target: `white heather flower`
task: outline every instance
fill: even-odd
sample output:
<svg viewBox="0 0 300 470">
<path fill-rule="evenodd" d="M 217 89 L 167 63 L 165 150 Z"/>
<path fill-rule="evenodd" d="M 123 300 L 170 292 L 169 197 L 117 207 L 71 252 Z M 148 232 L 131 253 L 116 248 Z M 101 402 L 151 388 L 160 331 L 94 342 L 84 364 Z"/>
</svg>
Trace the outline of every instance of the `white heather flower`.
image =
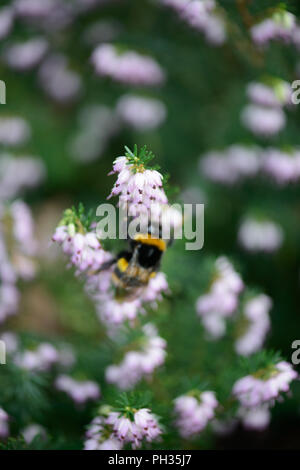
<svg viewBox="0 0 300 470">
<path fill-rule="evenodd" d="M 287 152 L 274 148 L 267 148 L 262 154 L 262 169 L 267 175 L 271 176 L 274 181 L 279 184 L 282 185 L 299 180 L 300 176 L 300 151 L 297 149 Z"/>
<path fill-rule="evenodd" d="M 0 40 L 5 38 L 10 32 L 12 28 L 14 19 L 13 10 L 9 7 L 2 7 L 0 10 Z"/>
<path fill-rule="evenodd" d="M 238 354 L 247 356 L 257 351 L 262 348 L 266 336 L 270 328 L 270 322 L 269 311 L 272 305 L 271 299 L 263 293 L 252 298 L 246 302 L 243 308 L 243 318 L 242 320 L 245 325 L 242 333 L 235 342 L 235 349 Z"/>
<path fill-rule="evenodd" d="M 107 419 L 107 423 L 112 425 L 116 437 L 122 442 L 127 443 L 131 443 L 132 447 L 136 448 L 140 447 L 143 440 L 150 442 L 157 440 L 162 433 L 162 431 L 158 423 L 156 416 L 152 414 L 151 410 L 144 408 L 136 410 L 132 410 L 133 420 L 130 419 L 119 413 L 111 413 L 110 417 Z"/>
<path fill-rule="evenodd" d="M 142 85 L 146 86 L 159 85 L 163 83 L 165 79 L 165 74 L 157 62 L 152 58 L 148 56 L 142 55 L 134 51 L 119 52 L 117 48 L 113 45 L 108 43 L 106 44 L 102 44 L 95 49 L 92 55 L 92 62 L 97 73 L 102 76 L 107 76 L 119 82 L 132 85 Z"/>
<path fill-rule="evenodd" d="M 265 403 L 273 404 L 275 400 L 277 400 L 282 392 L 288 392 L 292 381 L 298 377 L 297 372 L 293 370 L 292 366 L 288 363 L 284 361 L 281 361 L 265 370 L 260 370 L 255 374 L 246 376 L 238 380 L 233 387 L 232 393 L 243 407 L 252 408 L 259 406 Z"/>
<path fill-rule="evenodd" d="M 175 424 L 181 436 L 186 439 L 191 438 L 200 433 L 207 426 L 208 422 L 214 418 L 215 414 L 215 409 L 218 405 L 218 401 L 216 400 L 214 392 L 207 391 L 190 394 L 182 395 L 175 399 L 175 406 L 174 410 L 176 415 L 176 419 Z"/>
<path fill-rule="evenodd" d="M 253 134 L 260 136 L 269 137 L 274 135 L 280 132 L 284 127 L 286 123 L 286 118 L 285 114 L 281 108 L 272 108 L 255 105 L 249 105 L 244 108 L 241 115 L 241 119 L 245 127 L 249 129 Z"/>
<path fill-rule="evenodd" d="M 44 438 L 46 437 L 46 432 L 44 427 L 36 423 L 32 423 L 27 426 L 23 429 L 22 434 L 26 443 L 31 444 L 34 439 L 38 436 L 40 436 Z"/>
<path fill-rule="evenodd" d="M 9 433 L 9 417 L 7 413 L 1 408 L 0 409 L 0 439 L 4 439 L 8 437 Z"/>
<path fill-rule="evenodd" d="M 59 362 L 59 352 L 55 347 L 48 343 L 42 343 L 34 350 L 26 350 L 22 352 L 19 352 L 15 355 L 14 360 L 15 364 L 20 368 L 32 371 L 36 371 L 45 372 L 50 370 L 53 366 Z"/>
<path fill-rule="evenodd" d="M 143 327 L 143 335 L 139 342 L 140 346 L 140 350 L 132 350 L 126 353 L 123 359 L 119 365 L 112 365 L 107 368 L 105 373 L 107 382 L 116 384 L 121 389 L 127 390 L 132 388 L 144 377 L 150 377 L 153 373 L 155 369 L 163 364 L 166 356 L 166 344 L 165 340 L 158 336 L 156 328 L 152 324 L 148 324 Z"/>
<path fill-rule="evenodd" d="M 268 405 L 261 405 L 256 407 L 250 408 L 246 408 L 240 407 L 238 413 L 238 417 L 240 418 L 243 425 L 247 430 L 252 430 L 261 431 L 265 430 L 268 426 L 271 420 L 271 415 L 270 410 Z"/>
<path fill-rule="evenodd" d="M 166 117 L 166 107 L 161 101 L 153 98 L 149 98 L 136 95 L 124 95 L 117 101 L 116 112 L 123 122 L 138 131 L 142 131 L 155 129 L 162 124 Z"/>
<path fill-rule="evenodd" d="M 8 146 L 16 146 L 21 145 L 27 142 L 31 134 L 31 130 L 29 125 L 24 119 L 16 117 L 6 117 L 2 116 L 0 119 L 0 144 Z"/>
<path fill-rule="evenodd" d="M 242 223 L 238 232 L 238 238 L 239 242 L 243 248 L 250 252 L 264 252 L 269 253 L 277 251 L 282 245 L 284 238 L 284 234 L 280 225 L 270 220 L 265 219 L 261 220 L 248 217 Z"/>
<path fill-rule="evenodd" d="M 259 149 L 256 147 L 248 147 L 240 145 L 233 145 L 222 151 L 212 151 L 202 156 L 199 162 L 199 170 L 210 180 L 224 184 L 230 185 L 236 183 L 245 178 L 255 176 L 258 172 L 260 168 Z"/>
<path fill-rule="evenodd" d="M 225 318 L 231 316 L 235 311 L 237 307 L 239 294 L 244 287 L 242 279 L 236 271 L 234 271 L 233 267 L 226 257 L 221 257 L 216 260 L 215 267 L 215 275 L 208 292 L 197 299 L 196 308 L 197 313 L 201 318 L 203 325 L 213 338 L 220 338 L 225 332 Z"/>
<path fill-rule="evenodd" d="M 59 390 L 65 392 L 75 403 L 79 404 L 83 404 L 90 400 L 96 400 L 100 398 L 100 389 L 97 383 L 89 380 L 87 381 L 82 381 L 76 380 L 69 376 L 65 375 L 59 375 L 55 382 L 55 387 Z"/>
<path fill-rule="evenodd" d="M 268 45 L 270 41 L 274 40 L 278 40 L 286 42 L 291 42 L 293 38 L 293 34 L 296 27 L 296 17 L 288 11 L 284 11 L 274 13 L 271 17 L 266 19 L 255 25 L 251 29 L 251 35 L 253 40 L 257 45 L 261 46 Z"/>
<path fill-rule="evenodd" d="M 118 439 L 117 439 L 113 433 L 112 426 L 107 425 L 105 418 L 101 416 L 96 416 L 90 424 L 87 431 L 86 435 L 86 439 L 84 443 L 84 450 L 121 450 L 124 444 Z"/>
<path fill-rule="evenodd" d="M 21 42 L 13 43 L 9 45 L 4 49 L 3 58 L 7 66 L 8 66 L 12 69 L 19 71 L 23 71 L 31 69 L 37 65 L 42 59 L 45 55 L 48 49 L 48 44 L 46 40 L 41 37 L 36 37 L 38 38 L 31 39 L 25 42 Z"/>
<path fill-rule="evenodd" d="M 5 153 L 0 153 L 0 200 L 6 200 L 15 197 L 25 189 L 34 187 L 42 181 L 45 175 L 45 168 L 43 162 L 39 159 L 27 156 L 14 158 L 11 154 Z"/>
<path fill-rule="evenodd" d="M 82 81 L 80 75 L 69 68 L 67 58 L 61 54 L 53 54 L 46 58 L 39 69 L 38 76 L 39 82 L 41 87 L 50 98 L 60 103 L 67 103 L 72 102 L 79 97 L 82 89 Z"/>
</svg>

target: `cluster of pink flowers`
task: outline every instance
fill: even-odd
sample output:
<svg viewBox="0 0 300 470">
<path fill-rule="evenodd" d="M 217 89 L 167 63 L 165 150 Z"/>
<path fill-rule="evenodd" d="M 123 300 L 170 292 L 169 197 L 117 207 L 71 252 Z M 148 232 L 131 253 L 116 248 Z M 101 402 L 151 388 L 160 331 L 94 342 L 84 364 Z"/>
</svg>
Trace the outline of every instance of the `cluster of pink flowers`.
<svg viewBox="0 0 300 470">
<path fill-rule="evenodd" d="M 282 41 L 286 43 L 293 43 L 297 36 L 298 28 L 296 18 L 293 14 L 287 11 L 283 10 L 278 10 L 273 13 L 272 16 L 268 17 L 256 24 L 251 28 L 251 35 L 254 42 L 259 46 L 265 46 L 269 44 L 273 40 L 278 41 L 276 40 Z"/>
<path fill-rule="evenodd" d="M 4 49 L 3 55 L 3 59 L 6 65 L 10 68 L 17 71 L 26 71 L 35 67 L 39 64 L 45 55 L 48 49 L 48 42 L 42 37 L 35 37 L 26 41 L 18 42 L 10 44 Z"/>
<path fill-rule="evenodd" d="M 23 118 L 10 116 L 2 116 L 0 119 L 0 144 L 10 147 L 15 146 L 19 146 L 25 144 L 28 140 L 31 134 L 31 129 L 27 121 L 26 122 Z"/>
<path fill-rule="evenodd" d="M 43 163 L 39 159 L 27 156 L 15 158 L 11 154 L 5 153 L 0 155 L 0 200 L 7 200 L 15 197 L 26 189 L 34 187 L 42 181 L 45 175 L 45 169 Z"/>
<path fill-rule="evenodd" d="M 120 124 L 118 119 L 114 110 L 104 105 L 88 105 L 81 109 L 78 116 L 78 130 L 72 137 L 69 146 L 71 156 L 76 160 L 82 163 L 88 163 L 100 157 L 107 146 L 110 138 L 114 136 L 120 128 Z"/>
<path fill-rule="evenodd" d="M 66 103 L 72 102 L 80 96 L 82 89 L 82 81 L 80 75 L 69 67 L 67 58 L 61 54 L 50 54 L 41 65 L 38 72 L 38 80 L 41 87 L 46 94 L 48 96 L 55 101 L 65 104 Z"/>
<path fill-rule="evenodd" d="M 269 312 L 273 303 L 270 298 L 264 294 L 259 294 L 246 301 L 243 307 L 241 320 L 243 323 L 243 328 L 242 332 L 235 341 L 234 347 L 237 353 L 244 356 L 248 356 L 261 349 L 271 325 L 270 320 Z"/>
<path fill-rule="evenodd" d="M 229 147 L 218 151 L 213 150 L 200 157 L 199 164 L 199 171 L 208 179 L 216 183 L 220 183 L 226 185 L 232 185 L 242 181 L 246 178 L 254 177 L 258 175 L 263 175 L 268 177 L 281 186 L 291 183 L 299 181 L 300 177 L 300 153 L 298 148 L 294 148 L 282 150 L 272 147 L 261 148 L 257 146 L 253 147 L 248 147 L 241 145 L 233 145 Z"/>
<path fill-rule="evenodd" d="M 86 433 L 86 439 L 84 443 L 84 450 L 121 450 L 123 446 L 123 442 L 118 439 L 113 432 L 112 426 L 107 424 L 107 419 L 103 416 L 96 416 L 90 424 Z"/>
<path fill-rule="evenodd" d="M 206 177 L 214 182 L 231 185 L 246 178 L 252 177 L 257 174 L 260 168 L 259 147 L 248 147 L 240 145 L 233 145 L 222 151 L 211 151 L 201 157 L 199 164 L 199 170 Z"/>
<path fill-rule="evenodd" d="M 128 409 L 126 415 L 122 413 L 113 411 L 108 411 L 105 416 L 99 416 L 93 420 L 87 432 L 87 439 L 85 442 L 85 450 L 119 450 L 126 444 L 130 444 L 135 449 L 140 447 L 143 441 L 150 442 L 157 440 L 163 432 L 159 425 L 157 417 L 152 413 L 150 409 L 144 408 L 138 409 Z"/>
<path fill-rule="evenodd" d="M 162 4 L 169 6 L 175 10 L 181 19 L 194 29 L 203 33 L 204 36 L 208 43 L 218 46 L 223 44 L 226 39 L 226 28 L 224 19 L 217 10 L 217 5 L 215 0 L 161 0 Z"/>
<path fill-rule="evenodd" d="M 166 343 L 164 339 L 158 336 L 155 326 L 151 324 L 146 324 L 143 328 L 143 335 L 139 341 L 140 349 L 127 352 L 119 365 L 112 365 L 107 368 L 105 373 L 107 382 L 115 384 L 121 389 L 127 390 L 133 388 L 143 377 L 148 378 L 152 375 L 155 369 L 163 364 L 166 356 Z"/>
<path fill-rule="evenodd" d="M 291 149 L 291 151 L 285 151 L 274 148 L 266 148 L 262 155 L 263 161 L 263 171 L 273 179 L 277 183 L 281 185 L 285 185 L 285 184 L 298 181 L 300 178 L 300 153 L 299 149 Z"/>
<path fill-rule="evenodd" d="M 157 62 L 151 57 L 140 54 L 134 51 L 128 50 L 126 51 L 120 50 L 112 44 L 106 43 L 108 44 L 102 44 L 95 49 L 92 55 L 92 62 L 95 68 L 97 74 L 114 79 L 115 81 L 131 85 L 150 86 L 160 85 L 165 81 L 165 73 Z"/>
<path fill-rule="evenodd" d="M 143 305 L 146 303 L 151 303 L 155 308 L 156 304 L 156 301 L 161 299 L 162 292 L 166 292 L 168 290 L 168 286 L 165 275 L 162 273 L 157 273 L 155 277 L 150 279 L 147 285 L 138 290 L 138 294 L 134 298 L 126 299 L 128 298 L 116 299 L 111 289 L 112 286 L 110 278 L 107 283 L 107 277 L 103 278 L 102 273 L 100 273 L 100 277 L 104 283 L 104 290 L 100 284 L 100 290 L 95 290 L 91 292 L 96 302 L 96 308 L 100 320 L 109 326 L 112 325 L 119 325 L 126 321 L 133 322 L 139 313 L 144 315 L 145 311 Z M 93 280 L 94 286 L 95 284 L 95 280 Z"/>
<path fill-rule="evenodd" d="M 128 209 L 128 214 L 135 217 L 140 213 L 148 212 L 151 210 L 152 215 L 156 213 L 160 214 L 162 206 L 169 203 L 163 188 L 163 176 L 158 171 L 154 170 L 145 169 L 143 165 L 130 163 L 126 156 L 119 156 L 114 162 L 111 174 L 117 173 L 118 176 L 109 197 L 115 196 L 119 196 L 119 206 Z"/>
<path fill-rule="evenodd" d="M 292 366 L 285 361 L 281 361 L 276 364 L 268 367 L 266 369 L 258 370 L 255 374 L 246 376 L 240 379 L 234 384 L 232 392 L 234 396 L 240 404 L 239 416 L 242 418 L 242 421 L 247 428 L 256 429 L 263 429 L 268 425 L 270 418 L 269 408 L 273 406 L 276 400 L 280 398 L 281 393 L 285 393 L 289 391 L 290 383 L 298 377 L 297 372 L 293 370 Z"/>
<path fill-rule="evenodd" d="M 9 434 L 9 417 L 7 413 L 2 409 L 4 408 L 0 408 L 0 439 L 5 439 Z"/>
<path fill-rule="evenodd" d="M 10 32 L 12 28 L 13 24 L 13 13 L 11 9 L 9 7 L 5 6 L 0 9 L 0 40 L 5 38 Z"/>
<path fill-rule="evenodd" d="M 203 326 L 213 338 L 219 338 L 223 336 L 226 328 L 225 319 L 233 315 L 238 305 L 239 295 L 244 287 L 243 281 L 239 275 L 234 269 L 231 263 L 224 257 L 219 257 L 215 263 L 215 272 L 208 292 L 198 298 L 196 305 L 196 310 L 202 321 Z"/>
<path fill-rule="evenodd" d="M 160 100 L 136 95 L 131 95 L 123 95 L 118 101 L 116 108 L 117 114 L 124 123 L 136 130 L 141 131 L 148 131 L 156 128 L 162 124 L 166 117 L 166 107 Z"/>
<path fill-rule="evenodd" d="M 16 313 L 18 307 L 19 297 L 18 289 L 16 284 L 19 278 L 29 280 L 34 276 L 36 269 L 35 264 L 32 257 L 36 254 L 36 242 L 33 235 L 33 222 L 30 210 L 26 204 L 20 200 L 15 200 L 12 204 L 5 206 L 0 204 L 0 301 L 0 322 L 3 322 L 7 317 Z"/>
<path fill-rule="evenodd" d="M 286 123 L 286 116 L 283 110 L 284 106 L 291 105 L 291 94 L 292 96 L 291 86 L 285 81 L 278 79 L 274 79 L 268 84 L 256 82 L 248 84 L 247 93 L 251 103 L 244 108 L 241 115 L 241 119 L 246 128 L 256 135 L 264 137 L 270 137 L 275 135 L 283 129 Z"/>
<path fill-rule="evenodd" d="M 241 223 L 238 233 L 238 238 L 239 242 L 244 249 L 250 252 L 264 252 L 269 253 L 277 251 L 282 245 L 284 238 L 284 234 L 281 226 L 269 219 L 257 219 L 252 217 L 248 217 Z"/>
<path fill-rule="evenodd" d="M 71 350 L 62 348 L 61 351 L 49 343 L 40 343 L 35 349 L 31 350 L 25 350 L 21 351 L 17 350 L 13 357 L 13 362 L 19 367 L 26 370 L 37 372 L 46 372 L 52 369 L 55 365 L 59 365 L 64 367 L 68 367 L 73 364 L 75 359 L 73 354 Z"/>
<path fill-rule="evenodd" d="M 76 380 L 68 375 L 59 375 L 55 381 L 55 387 L 59 390 L 65 392 L 76 404 L 81 405 L 85 403 L 90 400 L 98 400 L 100 397 L 100 388 L 97 383 L 89 380 L 85 381 L 80 380 Z"/>
<path fill-rule="evenodd" d="M 175 399 L 175 409 L 176 419 L 175 424 L 178 429 L 181 436 L 187 439 L 195 436 L 199 434 L 215 416 L 215 410 L 218 405 L 214 392 L 210 391 L 199 392 L 194 390 L 192 393 L 183 395 Z"/>
<path fill-rule="evenodd" d="M 71 224 L 58 226 L 52 238 L 53 241 L 59 243 L 62 247 L 63 252 L 68 255 L 71 265 L 75 266 L 79 273 L 88 270 L 95 271 L 101 268 L 102 264 L 111 259 L 111 256 L 108 252 L 104 251 L 98 238 L 94 231 L 85 232 L 82 227 L 82 233 L 78 232 L 74 224 L 70 223 Z"/>
</svg>

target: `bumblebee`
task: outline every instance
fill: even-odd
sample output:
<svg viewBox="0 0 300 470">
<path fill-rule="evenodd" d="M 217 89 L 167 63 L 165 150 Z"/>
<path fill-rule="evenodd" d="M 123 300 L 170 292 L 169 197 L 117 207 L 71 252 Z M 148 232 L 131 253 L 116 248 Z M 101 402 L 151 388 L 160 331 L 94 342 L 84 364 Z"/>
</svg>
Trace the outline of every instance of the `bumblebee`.
<svg viewBox="0 0 300 470">
<path fill-rule="evenodd" d="M 123 297 L 129 297 L 138 295 L 139 290 L 147 285 L 150 279 L 154 278 L 160 266 L 162 257 L 167 247 L 170 243 L 161 238 L 161 229 L 157 232 L 150 228 L 146 233 L 137 233 L 133 238 L 129 239 L 129 249 L 119 253 L 116 258 L 101 269 L 107 269 L 114 265 L 112 276 L 112 281 L 116 289 L 116 296 L 120 298 Z"/>
</svg>

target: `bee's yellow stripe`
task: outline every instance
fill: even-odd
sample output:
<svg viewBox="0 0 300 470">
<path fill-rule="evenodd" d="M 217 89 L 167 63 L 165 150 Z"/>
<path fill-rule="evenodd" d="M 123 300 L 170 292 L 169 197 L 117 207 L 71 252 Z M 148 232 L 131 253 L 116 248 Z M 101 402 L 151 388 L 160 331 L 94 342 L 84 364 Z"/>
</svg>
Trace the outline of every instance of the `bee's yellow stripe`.
<svg viewBox="0 0 300 470">
<path fill-rule="evenodd" d="M 149 234 L 137 234 L 134 239 L 135 241 L 150 245 L 155 246 L 161 251 L 165 251 L 166 249 L 166 244 L 164 240 L 157 238 L 153 237 Z"/>
<path fill-rule="evenodd" d="M 128 261 L 124 258 L 120 258 L 117 263 L 117 266 L 120 271 L 121 272 L 127 271 L 126 270 L 128 266 Z"/>
</svg>

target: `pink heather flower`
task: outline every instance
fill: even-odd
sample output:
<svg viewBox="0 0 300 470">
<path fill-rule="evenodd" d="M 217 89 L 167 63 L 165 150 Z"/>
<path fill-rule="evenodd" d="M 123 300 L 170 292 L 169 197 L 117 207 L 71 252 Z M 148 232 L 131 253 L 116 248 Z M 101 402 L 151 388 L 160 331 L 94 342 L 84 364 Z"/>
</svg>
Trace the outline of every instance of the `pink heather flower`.
<svg viewBox="0 0 300 470">
<path fill-rule="evenodd" d="M 233 314 L 237 307 L 239 294 L 244 287 L 242 279 L 234 269 L 230 262 L 225 257 L 221 257 L 216 260 L 215 267 L 216 274 L 208 292 L 197 299 L 196 308 L 197 313 L 201 318 L 204 327 L 214 339 L 220 337 L 225 333 L 225 318 Z"/>
<path fill-rule="evenodd" d="M 44 61 L 39 69 L 38 76 L 39 82 L 41 87 L 50 98 L 60 103 L 67 103 L 72 102 L 78 98 L 82 90 L 82 81 L 79 75 L 68 67 L 68 61 L 66 57 L 61 54 L 51 55 Z"/>
<path fill-rule="evenodd" d="M 273 13 L 272 17 L 266 19 L 255 25 L 251 29 L 251 35 L 253 40 L 257 45 L 262 46 L 268 45 L 270 41 L 274 40 L 278 40 L 283 41 L 287 43 L 292 41 L 294 31 L 296 27 L 296 17 L 289 12 L 285 11 Z"/>
<path fill-rule="evenodd" d="M 138 313 L 143 313 L 144 311 L 142 307 L 141 301 L 138 297 L 132 300 L 127 299 L 121 300 L 116 299 L 111 295 L 109 294 L 102 297 L 100 296 L 98 301 L 96 305 L 97 312 L 100 320 L 109 325 L 119 325 L 127 320 L 131 322 L 137 317 Z"/>
<path fill-rule="evenodd" d="M 207 426 L 208 422 L 214 418 L 215 413 L 215 409 L 218 405 L 218 401 L 216 400 L 214 392 L 208 391 L 204 391 L 191 395 L 187 394 L 179 397 L 175 400 L 175 407 L 174 409 L 176 416 L 175 426 L 177 427 L 180 434 L 183 438 L 188 439 L 193 437 L 201 432 Z"/>
<path fill-rule="evenodd" d="M 245 127 L 249 129 L 253 133 L 258 136 L 269 137 L 275 135 L 281 131 L 285 126 L 286 122 L 286 118 L 285 114 L 281 108 L 272 108 L 255 105 L 249 105 L 244 108 L 241 115 L 241 119 Z"/>
<path fill-rule="evenodd" d="M 34 224 L 31 212 L 28 205 L 21 200 L 16 200 L 11 204 L 10 208 L 10 212 L 13 219 L 13 234 L 15 239 L 20 246 L 23 253 L 30 255 L 34 254 L 36 250 L 36 242 L 34 238 Z"/>
<path fill-rule="evenodd" d="M 14 358 L 15 364 L 20 368 L 32 371 L 36 371 L 45 372 L 50 370 L 53 366 L 59 362 L 59 353 L 57 349 L 48 343 L 42 343 L 34 350 L 26 350 L 22 352 L 17 353 Z"/>
<path fill-rule="evenodd" d="M 42 59 L 45 55 L 48 49 L 48 44 L 46 40 L 41 37 L 36 37 L 38 38 L 31 39 L 25 42 L 12 43 L 12 44 L 7 46 L 4 50 L 3 57 L 6 65 L 12 69 L 19 71 L 23 71 L 31 69 L 35 67 Z"/>
<path fill-rule="evenodd" d="M 64 392 L 77 404 L 83 404 L 90 400 L 98 400 L 100 397 L 100 389 L 97 383 L 90 381 L 80 381 L 76 380 L 69 376 L 65 375 L 59 375 L 55 382 L 55 387 L 59 390 Z"/>
<path fill-rule="evenodd" d="M 236 183 L 245 178 L 255 176 L 258 172 L 260 168 L 259 149 L 256 147 L 248 147 L 240 145 L 233 145 L 221 152 L 215 151 L 209 152 L 202 157 L 199 162 L 199 170 L 209 179 L 216 182 L 228 185 Z"/>
<path fill-rule="evenodd" d="M 281 226 L 270 220 L 258 220 L 249 217 L 244 220 L 241 225 L 238 232 L 238 238 L 239 242 L 243 248 L 250 252 L 264 252 L 269 253 L 277 251 L 281 247 L 284 238 L 284 234 Z"/>
<path fill-rule="evenodd" d="M 161 272 L 160 272 L 155 275 L 155 277 L 151 278 L 147 286 L 143 289 L 141 293 L 143 303 L 144 302 L 155 302 L 162 299 L 162 292 L 167 292 L 169 288 L 168 285 L 165 274 Z"/>
<path fill-rule="evenodd" d="M 8 354 L 13 354 L 17 351 L 19 344 L 18 338 L 16 334 L 9 331 L 5 331 L 7 332 L 3 332 L 0 336 L 0 340 L 4 341 L 7 355 Z"/>
<path fill-rule="evenodd" d="M 46 431 L 44 427 L 36 423 L 32 423 L 27 426 L 23 430 L 21 434 L 22 434 L 26 443 L 29 444 L 38 436 L 40 436 L 44 438 L 46 437 Z"/>
<path fill-rule="evenodd" d="M 238 412 L 238 415 L 244 427 L 248 430 L 262 431 L 266 429 L 269 424 L 271 419 L 271 415 L 270 410 L 268 405 L 262 405 L 252 408 L 245 408 L 241 407 Z"/>
<path fill-rule="evenodd" d="M 280 107 L 286 105 L 291 104 L 291 99 L 292 91 L 291 86 L 289 83 L 282 80 L 276 80 L 273 86 L 270 86 L 263 83 L 258 82 L 254 82 L 250 83 L 247 87 L 247 93 L 248 97 L 254 104 L 265 107 Z"/>
<path fill-rule="evenodd" d="M 282 361 L 264 371 L 260 371 L 256 374 L 246 376 L 240 379 L 234 384 L 232 392 L 233 394 L 243 407 L 252 408 L 259 406 L 265 403 L 273 404 L 279 397 L 282 392 L 288 392 L 289 390 L 290 383 L 298 377 L 297 372 L 293 370 L 292 366 L 289 363 Z"/>
<path fill-rule="evenodd" d="M 107 382 L 116 384 L 119 388 L 125 390 L 133 388 L 143 377 L 147 378 L 151 376 L 156 368 L 162 365 L 164 362 L 166 354 L 166 344 L 165 340 L 158 336 L 156 328 L 152 324 L 148 324 L 143 327 L 144 336 L 140 340 L 141 348 L 135 352 L 134 350 L 127 352 L 119 365 L 112 365 L 107 368 L 105 373 Z"/>
<path fill-rule="evenodd" d="M 158 171 L 146 169 L 143 167 L 136 168 L 134 164 L 129 164 L 126 157 L 119 157 L 114 161 L 112 173 L 117 173 L 118 177 L 108 198 L 115 196 L 119 196 L 119 206 L 128 209 L 128 214 L 134 217 L 141 215 L 151 215 L 160 216 L 163 206 L 167 205 L 168 201 L 165 193 L 162 187 L 163 181 L 163 177 Z"/>
<path fill-rule="evenodd" d="M 267 334 L 270 328 L 270 319 L 269 314 L 272 304 L 271 299 L 267 296 L 263 294 L 260 294 L 247 301 L 243 309 L 243 322 L 246 322 L 246 329 L 242 335 L 235 341 L 235 349 L 238 354 L 245 356 L 247 356 L 261 349 Z"/>
<path fill-rule="evenodd" d="M 288 183 L 297 181 L 300 177 L 300 153 L 298 149 L 296 149 L 290 152 L 286 152 L 279 150 L 275 148 L 267 148 L 262 154 L 262 169 L 267 175 L 271 176 L 273 180 L 280 185 L 284 185 Z"/>
<path fill-rule="evenodd" d="M 15 197 L 25 189 L 37 186 L 43 179 L 45 175 L 45 168 L 43 162 L 37 158 L 29 157 L 20 157 L 16 158 L 11 155 L 3 152 L 0 156 L 0 200 L 7 200 Z"/>
<path fill-rule="evenodd" d="M 71 156 L 76 160 L 82 163 L 85 163 L 93 161 L 102 155 L 111 137 L 116 134 L 120 127 L 119 120 L 114 111 L 108 107 L 103 105 L 90 105 L 83 108 L 80 112 L 78 117 L 79 131 L 72 137 L 69 145 Z"/>
<path fill-rule="evenodd" d="M 29 125 L 24 119 L 16 117 L 6 117 L 2 116 L 0 119 L 0 144 L 7 146 L 18 146 L 23 144 L 27 142 L 31 134 L 31 130 Z"/>
<path fill-rule="evenodd" d="M 9 417 L 7 413 L 1 408 L 0 409 L 0 439 L 4 439 L 8 437 L 9 433 L 9 426 L 8 421 L 9 423 Z"/>
<path fill-rule="evenodd" d="M 216 4 L 214 0 L 161 0 L 163 4 L 171 7 L 178 13 L 179 17 L 195 30 L 203 33 L 206 40 L 213 45 L 220 45 L 224 43 L 226 38 L 226 31 L 224 19 L 215 11 Z"/>
<path fill-rule="evenodd" d="M 119 82 L 131 85 L 147 86 L 158 85 L 162 84 L 165 79 L 165 74 L 157 62 L 152 57 L 141 55 L 136 52 L 132 51 L 119 52 L 114 45 L 108 43 L 106 44 L 102 44 L 95 49 L 92 55 L 92 62 L 98 75 L 109 77 Z"/>
<path fill-rule="evenodd" d="M 156 416 L 152 414 L 151 410 L 142 407 L 141 409 L 133 411 L 133 421 L 132 421 L 119 413 L 111 413 L 107 420 L 107 423 L 112 425 L 116 437 L 125 444 L 130 443 L 134 449 L 140 447 L 143 440 L 145 439 L 148 443 L 158 439 L 162 432 L 157 420 Z"/>
<path fill-rule="evenodd" d="M 90 424 L 87 431 L 86 435 L 86 439 L 84 445 L 84 450 L 121 450 L 123 446 L 123 443 L 113 435 L 113 431 L 111 426 L 107 425 L 105 418 L 101 416 L 97 416 Z"/>
<path fill-rule="evenodd" d="M 12 28 L 14 19 L 13 10 L 9 7 L 2 7 L 0 10 L 0 40 L 5 38 L 10 32 Z"/>
<path fill-rule="evenodd" d="M 99 240 L 95 232 L 90 231 L 83 234 L 81 233 L 75 232 L 75 227 L 72 223 L 67 226 L 58 226 L 52 238 L 53 241 L 58 243 L 62 246 L 63 252 L 69 256 L 71 264 L 77 268 L 79 272 L 83 272 L 88 269 L 97 271 L 105 262 L 111 259 L 111 255 L 107 252 L 103 250 Z"/>
<path fill-rule="evenodd" d="M 20 298 L 19 292 L 14 284 L 6 283 L 2 283 L 0 286 L 0 323 L 4 322 L 9 316 L 16 314 L 18 308 L 19 302 L 19 296 Z"/>
<path fill-rule="evenodd" d="M 156 99 L 144 97 L 136 95 L 123 95 L 118 101 L 116 111 L 122 121 L 129 126 L 138 131 L 145 131 L 155 129 L 163 123 L 166 117 L 166 107 L 162 102 Z"/>
</svg>

